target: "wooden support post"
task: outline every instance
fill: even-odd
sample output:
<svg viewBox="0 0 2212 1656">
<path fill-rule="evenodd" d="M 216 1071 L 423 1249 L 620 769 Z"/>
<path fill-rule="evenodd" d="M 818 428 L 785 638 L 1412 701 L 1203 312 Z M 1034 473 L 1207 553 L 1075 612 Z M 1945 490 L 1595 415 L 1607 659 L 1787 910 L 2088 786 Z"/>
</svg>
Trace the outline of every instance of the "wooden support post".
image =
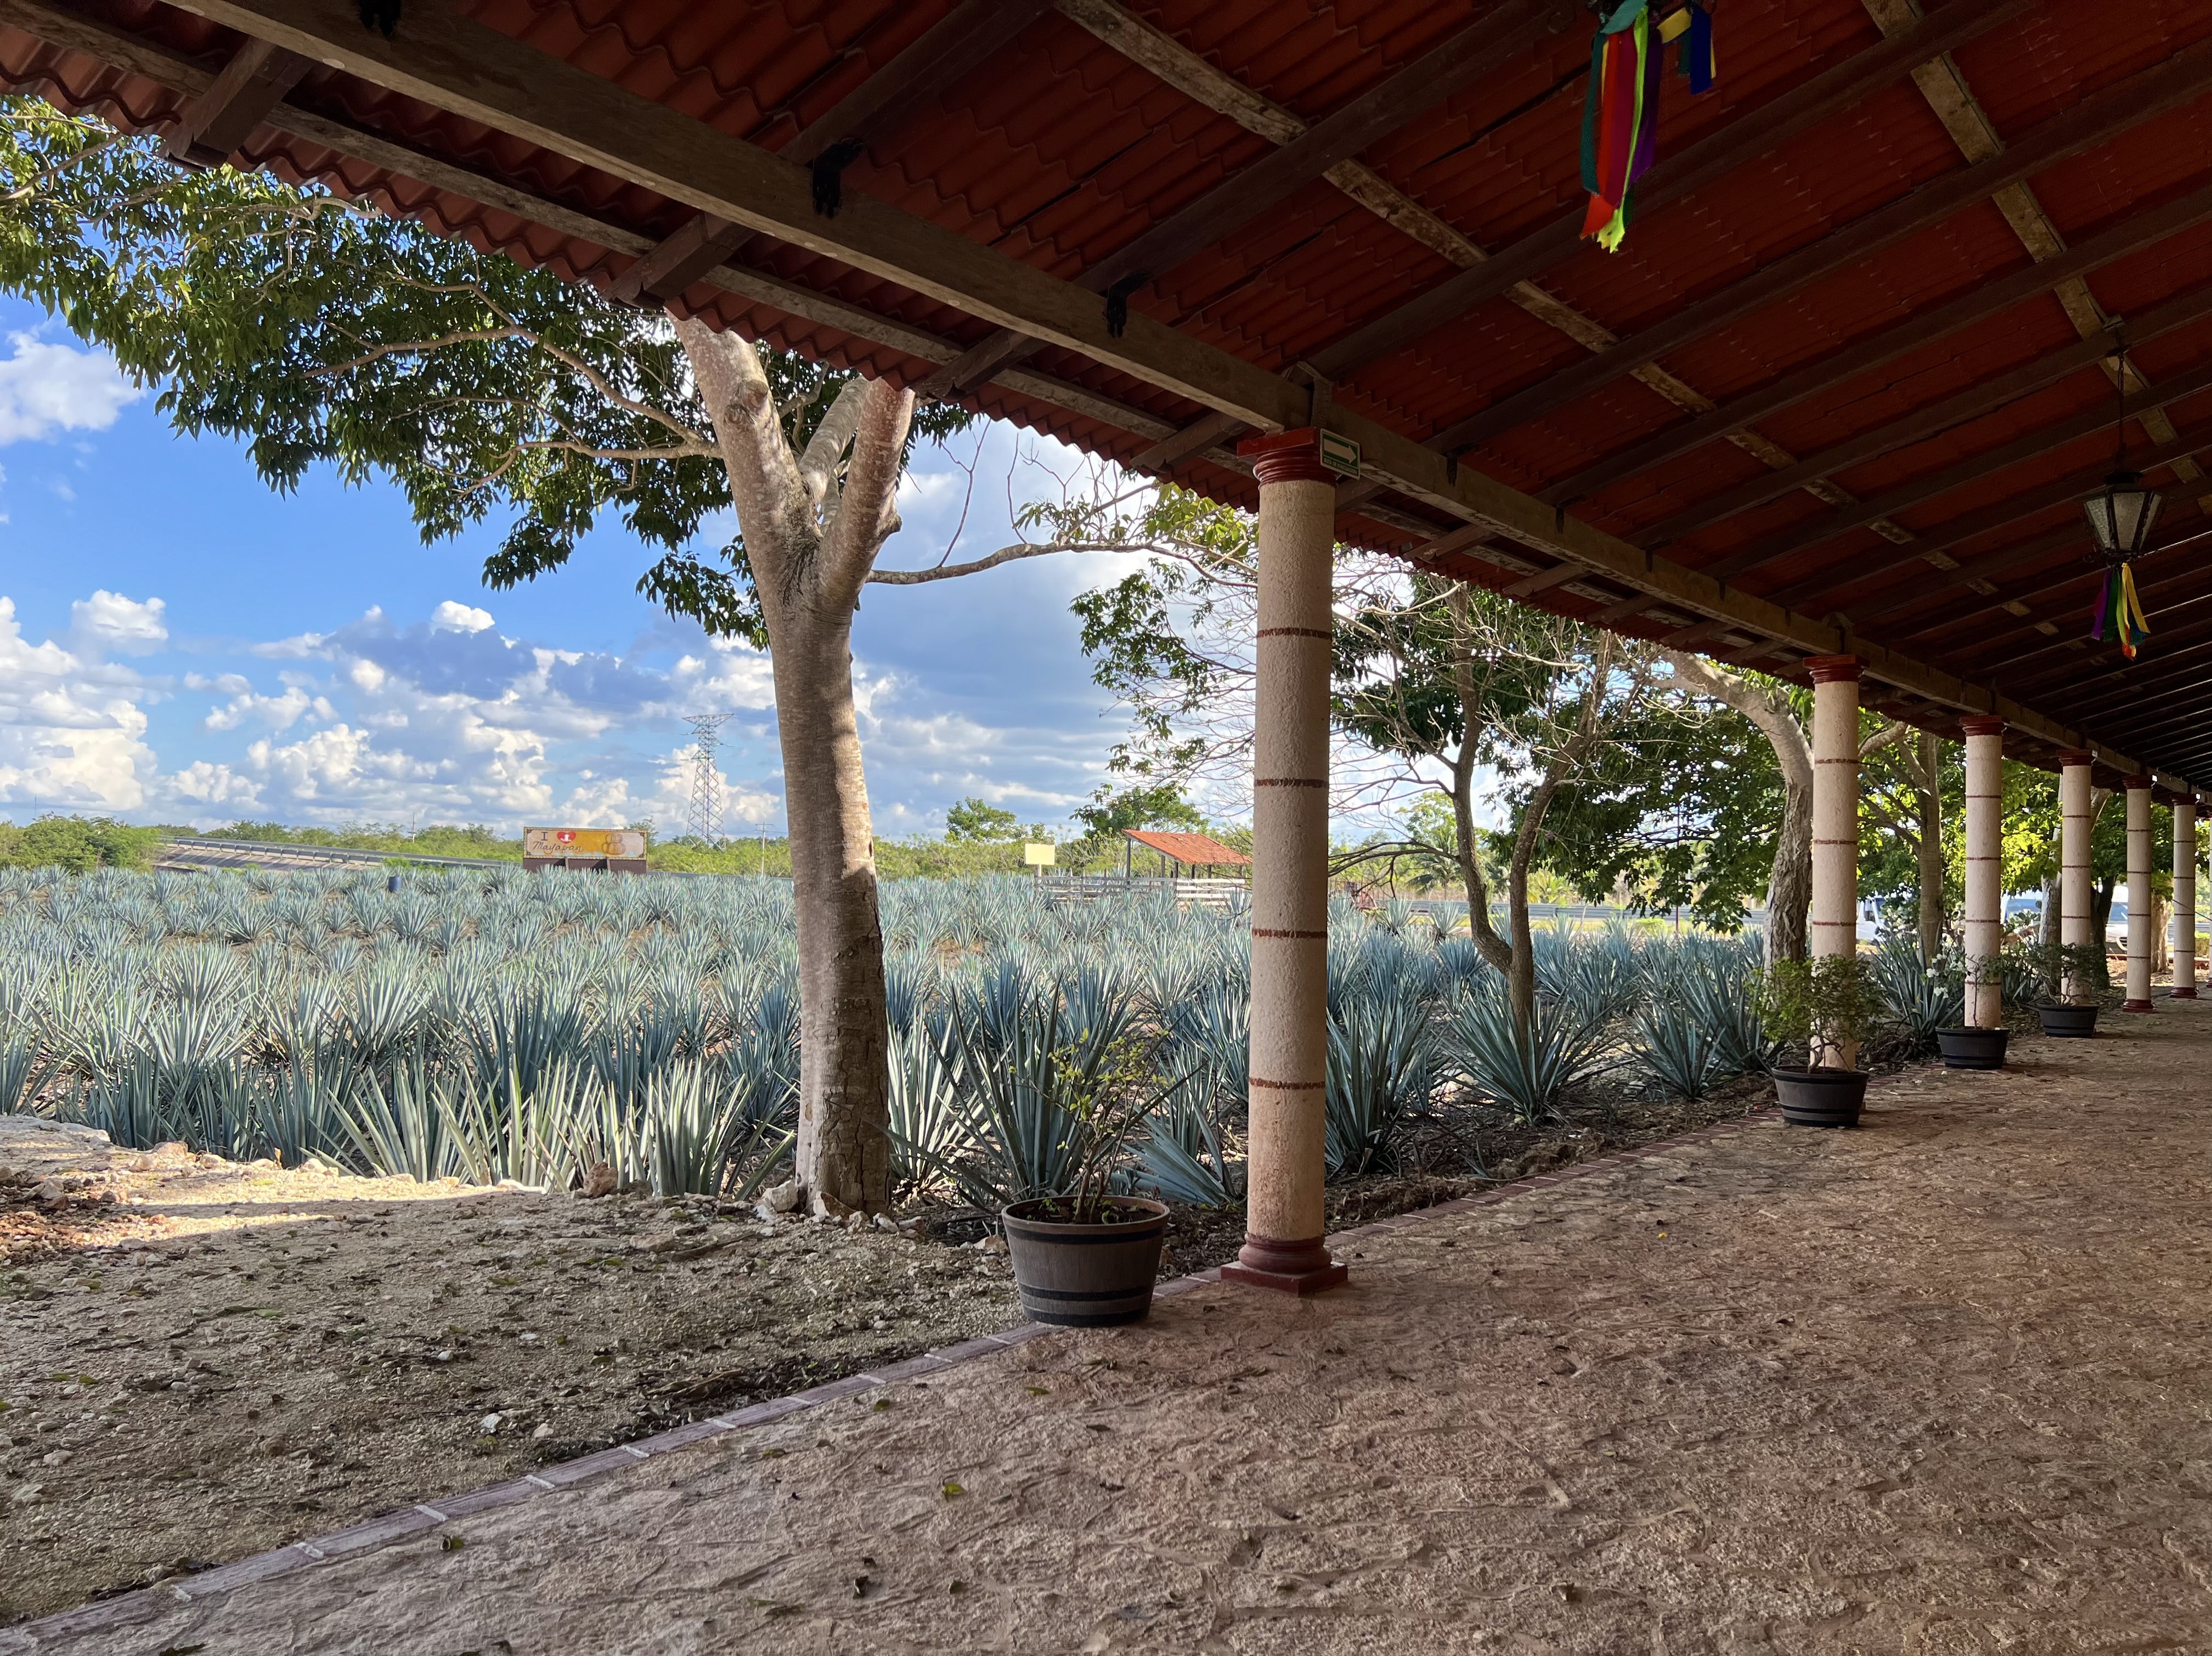
<svg viewBox="0 0 2212 1656">
<path fill-rule="evenodd" d="M 2153 931 L 2155 901 L 2151 885 L 2153 836 L 2151 814 L 2154 778 L 2140 774 L 2126 777 L 2126 841 L 2129 906 L 2125 1012 L 2148 1013 L 2153 1010 L 2150 992 L 2155 941 Z"/>
<path fill-rule="evenodd" d="M 2084 750 L 2067 750 L 2060 752 L 2061 854 L 2061 943 L 2069 948 L 2087 947 L 2094 941 L 2091 902 L 2091 767 L 2094 757 Z M 2072 1005 L 2093 1004 L 2096 985 L 2069 967 L 2063 985 L 2064 999 Z"/>
<path fill-rule="evenodd" d="M 1255 703 L 1248 1231 L 1238 1260 L 1223 1269 L 1222 1279 L 1302 1295 L 1342 1284 L 1347 1271 L 1326 1251 L 1324 1202 L 1328 910 L 1328 733 L 1334 477 L 1322 466 L 1316 431 L 1308 428 L 1245 442 L 1259 484 L 1257 679 Z"/>
<path fill-rule="evenodd" d="M 2172 807 L 2172 903 L 2174 927 L 2172 999 L 2192 1000 L 2197 998 L 2196 966 L 2197 805 L 2193 795 L 2178 795 Z"/>
<path fill-rule="evenodd" d="M 1993 1029 L 2002 1026 L 2002 978 L 1997 965 L 2002 941 L 2002 873 L 2003 721 L 1977 716 L 1963 721 L 1966 751 L 1965 838 L 1965 943 L 1969 969 L 1966 1010 L 1966 1022 L 1973 1027 Z"/>
<path fill-rule="evenodd" d="M 1812 885 L 1809 922 L 1812 957 L 1856 958 L 1857 940 L 1857 837 L 1859 801 L 1859 659 L 1849 654 L 1810 657 L 1805 663 L 1814 685 Z M 1810 1059 L 1814 1067 L 1856 1068 L 1857 1043 L 1832 1032 L 1815 1032 Z"/>
</svg>

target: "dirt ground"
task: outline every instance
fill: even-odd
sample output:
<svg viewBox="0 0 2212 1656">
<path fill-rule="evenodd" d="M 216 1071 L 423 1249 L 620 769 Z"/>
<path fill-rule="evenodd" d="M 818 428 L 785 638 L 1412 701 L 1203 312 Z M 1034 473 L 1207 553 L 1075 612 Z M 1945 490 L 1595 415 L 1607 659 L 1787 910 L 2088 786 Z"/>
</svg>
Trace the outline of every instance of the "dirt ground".
<svg viewBox="0 0 2212 1656">
<path fill-rule="evenodd" d="M 0 1631 L 5 1655 L 500 1651 L 506 1656 L 777 1652 L 1637 1653 L 2212 1651 L 2212 1008 L 2165 1004 L 2093 1044 L 2021 1040 L 2005 1074 L 1912 1073 L 1875 1093 L 1864 1131 L 1827 1135 L 1757 1124 L 1484 1206 L 1407 1217 L 1346 1239 L 1352 1285 L 1304 1303 L 1218 1286 L 1183 1294 L 1129 1330 L 1054 1333 L 937 1376 L 773 1422 L 410 1538 L 186 1604 L 148 1594 L 128 1625 L 82 1636 Z"/>
<path fill-rule="evenodd" d="M 767 1225 L 750 1209 L 429 1186 L 166 1154 L 111 1153 L 97 1135 L 0 1116 L 0 1624 L 196 1570 L 386 1512 L 1017 1324 L 1022 1319 L 1003 1260 L 966 1245 L 984 1236 L 981 1219 L 927 1213 L 924 1240 L 784 1221 Z M 1694 1105 L 1616 1104 L 1567 1129 L 1491 1128 L 1471 1149 L 1504 1180 L 1741 1112 L 1760 1090 L 1754 1084 Z M 1411 1173 L 1332 1190 L 1332 1222 L 1346 1226 L 1447 1200 L 1492 1180 Z M 1162 1267 L 1170 1275 L 1222 1263 L 1242 1242 L 1242 1214 L 1177 1210 Z"/>
</svg>

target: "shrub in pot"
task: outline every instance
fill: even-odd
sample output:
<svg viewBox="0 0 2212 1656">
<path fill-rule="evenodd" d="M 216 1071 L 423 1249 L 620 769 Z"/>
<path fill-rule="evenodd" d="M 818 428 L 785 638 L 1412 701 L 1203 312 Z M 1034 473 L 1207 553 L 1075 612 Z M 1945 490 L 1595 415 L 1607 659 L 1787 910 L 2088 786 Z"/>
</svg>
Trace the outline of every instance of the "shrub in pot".
<svg viewBox="0 0 2212 1656">
<path fill-rule="evenodd" d="M 1759 992 L 1760 1014 L 1768 1032 L 1812 1051 L 1820 1041 L 1855 1044 L 1863 1037 L 1871 1020 L 1874 998 L 1865 969 L 1856 956 L 1838 955 L 1810 960 L 1778 962 L 1760 975 Z M 1785 1125 L 1847 1129 L 1856 1125 L 1862 1111 L 1869 1075 L 1858 1070 L 1808 1063 L 1801 1069 L 1778 1065 L 1772 1072 Z"/>
<path fill-rule="evenodd" d="M 1962 1024 L 1959 1026 L 1939 1029 L 1936 1037 L 1945 1068 L 1978 1070 L 1996 1070 L 2003 1068 L 2009 1032 L 2002 1027 L 1987 1028 Z M 1974 960 L 1966 976 L 1969 984 L 1984 982 L 2002 983 L 2005 975 L 2001 957 Z"/>
<path fill-rule="evenodd" d="M 2099 1008 L 2092 986 L 2109 981 L 2103 948 L 2094 944 L 2065 945 L 2048 942 L 2028 952 L 2039 990 L 2036 1008 L 2045 1035 L 2057 1038 L 2088 1038 L 2095 1034 Z"/>
</svg>

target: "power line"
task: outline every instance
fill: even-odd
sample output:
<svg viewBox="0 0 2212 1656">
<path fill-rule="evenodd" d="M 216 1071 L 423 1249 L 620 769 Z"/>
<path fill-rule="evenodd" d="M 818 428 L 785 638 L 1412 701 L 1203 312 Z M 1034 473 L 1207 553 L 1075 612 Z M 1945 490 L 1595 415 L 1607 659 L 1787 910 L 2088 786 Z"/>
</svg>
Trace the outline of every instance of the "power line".
<svg viewBox="0 0 2212 1656">
<path fill-rule="evenodd" d="M 720 743 L 720 728 L 731 715 L 726 713 L 701 713 L 686 717 L 695 736 L 695 758 L 690 803 L 690 825 L 694 835 L 711 844 L 720 838 L 724 805 L 717 758 Z"/>
</svg>

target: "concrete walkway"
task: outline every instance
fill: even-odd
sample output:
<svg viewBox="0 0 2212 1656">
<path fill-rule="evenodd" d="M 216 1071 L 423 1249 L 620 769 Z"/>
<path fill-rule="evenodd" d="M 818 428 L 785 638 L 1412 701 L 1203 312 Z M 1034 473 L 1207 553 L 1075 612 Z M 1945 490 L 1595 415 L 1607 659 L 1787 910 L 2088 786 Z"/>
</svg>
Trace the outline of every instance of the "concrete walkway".
<svg viewBox="0 0 2212 1656">
<path fill-rule="evenodd" d="M 988 1357 L 706 1441 L 561 1491 L 421 1528 L 399 1541 L 189 1602 L 147 1595 L 99 1629 L 35 1623 L 0 1634 L 2 1653 L 404 1653 L 411 1656 L 786 1652 L 1638 1653 L 2212 1650 L 2212 1008 L 2165 1002 L 2095 1043 L 2022 1042 L 2003 1075 L 1923 1073 L 1877 1091 L 1865 1131 L 1834 1135 L 1756 1124 L 1474 1209 L 1411 1218 L 1351 1238 L 1354 1287 L 1304 1305 L 1212 1286 L 1173 1299 L 1139 1329 L 1039 1337 Z"/>
</svg>

